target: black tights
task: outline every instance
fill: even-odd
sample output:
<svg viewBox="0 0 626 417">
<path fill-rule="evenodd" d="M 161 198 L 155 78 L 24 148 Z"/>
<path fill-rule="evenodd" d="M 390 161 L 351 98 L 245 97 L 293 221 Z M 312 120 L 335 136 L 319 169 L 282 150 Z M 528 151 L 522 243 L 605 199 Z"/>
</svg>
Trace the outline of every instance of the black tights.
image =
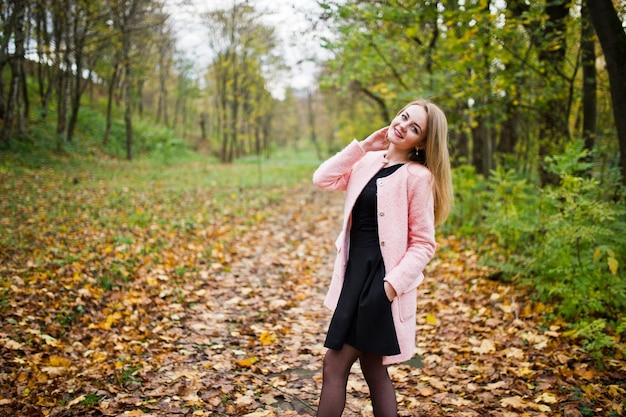
<svg viewBox="0 0 626 417">
<path fill-rule="evenodd" d="M 344 344 L 341 350 L 328 349 L 323 362 L 323 381 L 317 417 L 328 417 L 341 416 L 345 406 L 346 398 L 346 388 L 350 370 L 354 362 L 359 359 L 363 375 L 368 385 L 375 417 L 397 417 L 397 405 L 394 388 L 385 365 L 382 364 L 382 356 L 362 352 L 349 345 Z"/>
</svg>

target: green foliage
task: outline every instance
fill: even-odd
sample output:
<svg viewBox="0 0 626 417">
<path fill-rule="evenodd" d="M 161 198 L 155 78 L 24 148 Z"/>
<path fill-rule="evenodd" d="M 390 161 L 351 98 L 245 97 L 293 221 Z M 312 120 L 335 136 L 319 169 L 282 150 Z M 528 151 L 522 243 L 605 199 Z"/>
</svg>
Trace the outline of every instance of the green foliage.
<svg viewBox="0 0 626 417">
<path fill-rule="evenodd" d="M 487 183 L 481 176 L 477 175 L 474 167 L 469 165 L 464 165 L 454 169 L 452 177 L 455 196 L 455 201 L 449 220 L 441 227 L 441 232 L 445 234 L 457 234 L 461 236 L 466 236 L 478 234 L 480 236 L 485 219 L 484 217 L 487 192 Z"/>
<path fill-rule="evenodd" d="M 583 348 L 591 352 L 592 356 L 601 361 L 604 352 L 614 349 L 621 349 L 620 355 L 626 354 L 626 347 L 618 344 L 619 340 L 619 336 L 615 336 L 613 334 L 619 335 L 624 329 L 626 322 L 626 318 L 622 317 L 617 323 L 615 327 L 611 326 L 606 319 L 598 319 L 589 321 L 585 320 L 578 321 L 568 335 L 578 338 L 583 339 Z"/>
<path fill-rule="evenodd" d="M 475 186 L 482 180 L 471 181 L 474 173 L 464 168 L 455 170 L 456 205 L 460 205 L 453 214 L 451 224 L 460 225 L 458 232 L 463 236 L 483 236 L 483 263 L 500 270 L 507 279 L 512 279 L 531 288 L 537 299 L 554 305 L 556 314 L 572 324 L 573 336 L 581 338 L 585 347 L 599 357 L 610 348 L 619 348 L 619 334 L 623 333 L 626 307 L 626 242 L 623 238 L 626 234 L 626 209 L 619 199 L 612 198 L 623 192 L 615 188 L 608 190 L 600 181 L 589 174 L 591 167 L 582 143 L 573 141 L 563 154 L 547 158 L 546 162 L 551 172 L 559 176 L 561 184 L 541 189 L 513 170 L 506 171 L 500 167 L 492 172 L 486 185 Z M 481 217 L 479 201 L 485 210 Z"/>
<path fill-rule="evenodd" d="M 104 397 L 104 395 L 100 395 L 92 393 L 88 393 L 82 401 L 81 404 L 87 407 L 95 406 L 99 404 L 100 402 Z"/>
</svg>

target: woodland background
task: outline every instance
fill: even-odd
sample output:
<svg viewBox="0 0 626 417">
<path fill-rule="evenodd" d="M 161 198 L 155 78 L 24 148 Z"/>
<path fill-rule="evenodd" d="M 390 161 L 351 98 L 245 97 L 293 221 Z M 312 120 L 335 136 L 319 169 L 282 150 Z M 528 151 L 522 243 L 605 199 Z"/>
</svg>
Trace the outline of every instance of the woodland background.
<svg viewBox="0 0 626 417">
<path fill-rule="evenodd" d="M 432 277 L 420 303 L 417 363 L 396 368 L 402 404 L 410 415 L 621 415 L 625 404 L 626 302 L 626 52 L 626 4 L 623 0 L 467 1 L 370 0 L 318 1 L 301 36 L 316 41 L 328 53 L 323 60 L 313 49 L 302 56 L 319 68 L 314 86 L 277 92 L 273 86 L 291 76 L 276 29 L 262 18 L 269 11 L 252 1 L 223 2 L 202 9 L 188 1 L 129 0 L 11 0 L 0 5 L 0 189 L 0 415 L 266 415 L 313 412 L 316 399 L 326 311 L 318 307 L 325 288 L 340 199 L 313 191 L 309 177 L 317 165 L 352 140 L 388 123 L 398 108 L 415 97 L 429 97 L 447 111 L 456 200 L 453 215 L 438 231 L 440 250 L 429 271 Z M 186 9 L 200 16 L 211 63 L 201 68 L 178 48 L 171 8 Z M 350 411 L 368 414 L 366 390 L 356 381 Z"/>
</svg>

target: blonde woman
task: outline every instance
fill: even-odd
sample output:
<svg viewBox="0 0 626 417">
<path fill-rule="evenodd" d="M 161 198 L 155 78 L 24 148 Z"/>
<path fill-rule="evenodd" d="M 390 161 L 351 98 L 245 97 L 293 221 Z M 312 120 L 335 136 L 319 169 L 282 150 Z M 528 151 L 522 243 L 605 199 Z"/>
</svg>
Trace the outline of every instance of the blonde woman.
<svg viewBox="0 0 626 417">
<path fill-rule="evenodd" d="M 324 304 L 334 311 L 324 345 L 328 349 L 323 360 L 323 382 L 317 417 L 341 416 L 346 402 L 346 387 L 351 366 L 358 359 L 369 389 L 375 417 L 396 417 L 398 413 L 394 387 L 387 371 L 387 365 L 411 359 L 415 350 L 417 286 L 424 280 L 423 270 L 435 253 L 435 227 L 447 218 L 453 199 L 447 137 L 447 120 L 441 109 L 428 100 L 416 100 L 402 108 L 389 125 L 374 132 L 360 142 L 355 140 L 320 166 L 313 175 L 313 182 L 323 190 L 346 190 L 343 227 L 336 242 L 337 256 L 329 289 Z"/>
</svg>

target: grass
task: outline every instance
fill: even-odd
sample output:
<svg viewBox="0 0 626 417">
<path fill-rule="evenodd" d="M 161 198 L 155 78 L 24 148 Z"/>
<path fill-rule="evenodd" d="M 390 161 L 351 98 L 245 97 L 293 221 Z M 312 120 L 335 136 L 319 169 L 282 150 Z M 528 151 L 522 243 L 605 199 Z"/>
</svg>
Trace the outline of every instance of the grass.
<svg viewBox="0 0 626 417">
<path fill-rule="evenodd" d="M 220 233 L 234 233 L 237 225 L 262 219 L 271 212 L 273 204 L 300 183 L 310 184 L 311 174 L 319 163 L 312 149 L 296 154 L 285 149 L 276 149 L 269 158 L 246 157 L 231 164 L 221 164 L 213 157 L 198 153 L 167 129 L 139 120 L 134 122 L 135 157 L 131 162 L 125 159 L 122 123 L 114 120 L 110 142 L 104 147 L 101 142 L 104 122 L 102 114 L 85 106 L 81 111 L 73 143 L 65 143 L 62 150 L 58 151 L 53 122 L 56 116 L 51 112 L 48 121 L 31 121 L 27 136 L 12 139 L 10 148 L 0 150 L 0 193 L 8 198 L 0 199 L 0 260 L 7 260 L 5 272 L 28 262 L 29 269 L 45 271 L 48 264 L 68 270 L 79 260 L 95 263 L 93 274 L 98 277 L 97 285 L 106 291 L 125 285 L 129 271 L 135 271 L 142 262 L 165 262 L 163 252 L 168 247 L 171 234 L 193 233 L 210 224 Z M 135 257 L 110 260 L 110 256 L 118 247 L 136 247 L 142 261 L 135 261 Z M 46 279 L 42 272 L 41 276 L 33 275 L 32 280 Z M 206 250 L 207 256 L 213 251 L 209 243 Z"/>
<path fill-rule="evenodd" d="M 226 223 L 235 220 L 242 221 L 251 216 L 264 216 L 263 212 L 271 211 L 272 203 L 297 184 L 309 181 L 315 166 L 310 159 L 295 160 L 283 155 L 258 162 L 247 161 L 225 165 L 189 152 L 174 162 L 165 163 L 157 156 L 149 155 L 130 162 L 113 158 L 96 158 L 83 155 L 52 155 L 47 157 L 48 163 L 34 167 L 32 158 L 25 164 L 20 154 L 17 158 L 4 158 L 0 163 L 0 173 L 3 177 L 0 191 L 9 198 L 0 200 L 0 249 L 10 252 L 25 249 L 32 250 L 32 258 L 44 260 L 50 257 L 51 247 L 60 252 L 52 254 L 55 261 L 63 265 L 71 264 L 78 257 L 86 255 L 80 251 L 80 237 L 86 230 L 98 227 L 112 229 L 111 246 L 131 245 L 140 229 L 147 230 L 156 226 L 191 231 L 208 222 Z M 59 238 L 59 234 L 65 239 L 52 245 L 46 244 L 46 239 Z M 156 252 L 161 242 L 154 242 L 155 248 L 145 247 L 144 252 Z M 43 229 L 34 228 L 35 225 L 46 225 Z M 58 247 L 74 249 L 66 252 Z M 102 286 L 111 287 L 111 281 Z"/>
</svg>

